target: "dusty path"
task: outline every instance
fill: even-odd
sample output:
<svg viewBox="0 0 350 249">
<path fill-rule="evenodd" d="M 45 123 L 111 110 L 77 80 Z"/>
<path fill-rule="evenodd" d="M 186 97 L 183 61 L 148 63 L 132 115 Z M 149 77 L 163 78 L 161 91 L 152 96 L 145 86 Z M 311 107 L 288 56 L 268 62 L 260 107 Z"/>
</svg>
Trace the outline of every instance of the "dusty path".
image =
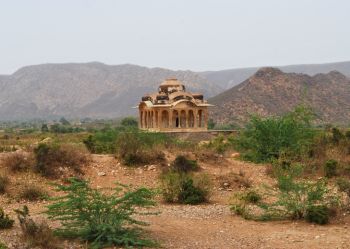
<svg viewBox="0 0 350 249">
<path fill-rule="evenodd" d="M 150 219 L 152 223 L 150 230 L 152 231 L 153 236 L 160 240 L 165 248 L 206 248 L 210 249 L 235 248 L 279 248 L 281 249 L 288 248 L 350 248 L 350 235 L 348 232 L 348 227 L 344 225 L 339 225 L 317 226 L 302 222 L 270 222 L 264 223 L 251 221 L 247 221 L 231 214 L 227 206 L 217 205 L 209 205 L 207 206 L 184 206 L 162 207 L 163 213 L 157 217 Z"/>
</svg>

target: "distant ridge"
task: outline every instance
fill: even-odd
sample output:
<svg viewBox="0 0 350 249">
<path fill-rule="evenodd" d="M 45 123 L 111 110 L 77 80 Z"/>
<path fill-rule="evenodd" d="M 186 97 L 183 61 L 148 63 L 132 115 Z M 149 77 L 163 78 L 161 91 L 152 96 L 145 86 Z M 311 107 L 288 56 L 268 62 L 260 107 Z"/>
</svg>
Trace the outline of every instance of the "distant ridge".
<svg viewBox="0 0 350 249">
<path fill-rule="evenodd" d="M 204 77 L 210 82 L 215 82 L 224 89 L 228 89 L 240 83 L 248 78 L 258 71 L 260 67 L 253 67 L 249 68 L 230 69 L 218 71 L 210 71 L 198 73 Z M 298 65 L 278 66 L 273 68 L 280 68 L 283 72 L 308 74 L 308 75 L 312 76 L 319 73 L 327 73 L 331 71 L 338 71 L 350 78 L 350 61 L 346 61 L 342 62 L 331 63 L 317 64 L 302 64 Z"/>
<path fill-rule="evenodd" d="M 318 123 L 350 124 L 350 80 L 344 75 L 336 70 L 325 74 L 317 74 L 313 76 L 299 73 L 286 73 L 276 68 L 267 67 L 259 69 L 255 74 L 240 84 L 210 99 L 209 102 L 216 105 L 211 111 L 211 116 L 219 123 L 231 123 L 244 124 L 252 113 L 264 116 L 279 115 L 292 110 L 296 105 L 303 104 L 310 106 L 316 113 Z"/>
<path fill-rule="evenodd" d="M 175 71 L 159 68 L 150 68 L 127 64 L 112 66 L 96 62 L 86 63 L 46 64 L 23 67 L 11 75 L 0 75 L 0 120 L 10 120 L 40 118 L 50 119 L 64 116 L 69 118 L 82 117 L 110 118 L 128 115 L 136 115 L 137 111 L 131 108 L 138 104 L 143 94 L 155 91 L 160 83 L 166 78 L 175 77 L 184 82 L 190 90 L 203 93 L 210 97 L 224 90 L 214 84 L 210 84 L 206 79 L 191 71 Z"/>
</svg>

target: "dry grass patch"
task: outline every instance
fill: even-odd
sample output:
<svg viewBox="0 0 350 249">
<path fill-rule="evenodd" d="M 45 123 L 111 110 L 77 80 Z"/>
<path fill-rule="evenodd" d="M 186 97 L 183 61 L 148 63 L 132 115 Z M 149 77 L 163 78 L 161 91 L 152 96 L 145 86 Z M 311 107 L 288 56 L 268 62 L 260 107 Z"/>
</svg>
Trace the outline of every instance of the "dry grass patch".
<svg viewBox="0 0 350 249">
<path fill-rule="evenodd" d="M 33 220 L 30 216 L 27 206 L 24 206 L 22 210 L 15 210 L 17 217 L 19 221 L 22 232 L 22 236 L 30 248 L 37 247 L 45 249 L 55 249 L 62 248 L 58 246 L 58 239 L 54 235 L 52 230 L 48 225 L 46 221 L 42 221 L 38 223 Z"/>
<path fill-rule="evenodd" d="M 74 173 L 82 174 L 82 168 L 90 161 L 90 157 L 88 155 L 85 150 L 72 145 L 66 144 L 62 145 L 54 144 L 39 144 L 37 148 L 36 147 L 34 151 L 36 162 L 34 167 L 34 171 L 40 174 L 45 177 L 57 178 L 63 175 L 62 172 L 64 169 L 73 170 Z"/>
<path fill-rule="evenodd" d="M 6 176 L 4 176 L 0 175 L 0 194 L 2 194 L 6 193 L 9 182 L 10 182 L 8 177 Z"/>
<path fill-rule="evenodd" d="M 41 188 L 36 186 L 30 186 L 26 185 L 21 191 L 19 195 L 20 199 L 22 199 L 30 201 L 34 201 L 43 200 L 48 198 L 48 193 Z"/>
<path fill-rule="evenodd" d="M 35 164 L 33 155 L 30 153 L 21 152 L 17 151 L 18 152 L 8 153 L 3 160 L 3 165 L 12 172 L 17 172 L 26 171 L 32 168 L 34 164 Z"/>
<path fill-rule="evenodd" d="M 219 187 L 222 189 L 234 189 L 249 188 L 252 186 L 252 182 L 249 178 L 244 171 L 240 170 L 239 173 L 231 172 L 225 175 L 221 175 L 216 178 L 219 184 Z"/>
</svg>

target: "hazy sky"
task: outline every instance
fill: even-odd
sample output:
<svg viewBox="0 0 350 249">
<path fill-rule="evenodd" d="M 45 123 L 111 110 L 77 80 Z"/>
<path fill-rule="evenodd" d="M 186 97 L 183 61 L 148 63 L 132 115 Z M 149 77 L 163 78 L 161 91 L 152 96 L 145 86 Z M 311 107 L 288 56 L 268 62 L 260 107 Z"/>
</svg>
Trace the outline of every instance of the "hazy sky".
<svg viewBox="0 0 350 249">
<path fill-rule="evenodd" d="M 152 67 L 164 67 L 174 69 L 209 70 L 254 66 L 332 62 L 350 60 L 350 0 L 344 0 L 131 0 L 0 0 L 0 74 L 9 74 L 23 66 L 31 64 L 98 61 L 110 64 L 130 63 Z"/>
</svg>

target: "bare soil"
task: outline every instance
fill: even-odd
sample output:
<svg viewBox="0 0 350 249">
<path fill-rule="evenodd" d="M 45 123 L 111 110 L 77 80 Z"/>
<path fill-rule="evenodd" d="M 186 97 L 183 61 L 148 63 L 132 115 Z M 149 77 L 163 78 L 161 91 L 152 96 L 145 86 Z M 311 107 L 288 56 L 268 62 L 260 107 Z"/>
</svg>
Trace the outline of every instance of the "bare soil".
<svg viewBox="0 0 350 249">
<path fill-rule="evenodd" d="M 350 220 L 346 215 L 341 219 L 334 219 L 331 224 L 323 226 L 310 224 L 302 221 L 264 222 L 247 221 L 231 213 L 229 207 L 230 199 L 234 191 L 244 187 L 247 180 L 254 187 L 262 183 L 273 184 L 274 180 L 265 174 L 265 165 L 257 165 L 240 161 L 232 158 L 220 158 L 216 161 L 199 162 L 202 171 L 208 173 L 213 181 L 214 188 L 210 203 L 195 206 L 164 204 L 159 196 L 159 205 L 155 208 L 161 213 L 156 216 L 148 216 L 143 218 L 151 224 L 145 229 L 149 236 L 158 241 L 163 248 L 209 248 L 275 248 L 291 248 L 295 249 L 304 248 L 350 248 L 350 236 L 349 232 Z M 98 188 L 112 188 L 115 181 L 125 184 L 131 184 L 135 186 L 145 186 L 154 188 L 158 187 L 158 177 L 162 167 L 167 166 L 155 165 L 148 165 L 136 168 L 129 168 L 123 165 L 111 155 L 93 155 L 91 164 L 84 169 L 85 178 L 91 181 L 92 185 Z M 14 209 L 21 208 L 24 204 L 28 206 L 34 218 L 39 219 L 44 219 L 43 210 L 48 201 L 30 202 L 19 200 L 16 196 L 24 184 L 35 184 L 49 190 L 51 196 L 58 194 L 53 191 L 53 187 L 49 185 L 50 181 L 32 173 L 10 173 L 0 164 L 0 173 L 9 175 L 11 181 L 9 194 L 0 195 L 0 206 L 15 219 Z M 11 248 L 26 248 L 20 236 L 21 232 L 17 220 L 14 229 L 0 230 L 0 240 L 6 243 Z M 65 241 L 61 243 L 64 248 L 86 248 L 86 245 L 70 241 Z M 173 159 L 174 155 L 167 153 L 168 162 Z M 231 178 L 238 175 L 243 177 L 243 182 L 236 177 Z M 55 227 L 58 224 L 50 224 Z"/>
</svg>

